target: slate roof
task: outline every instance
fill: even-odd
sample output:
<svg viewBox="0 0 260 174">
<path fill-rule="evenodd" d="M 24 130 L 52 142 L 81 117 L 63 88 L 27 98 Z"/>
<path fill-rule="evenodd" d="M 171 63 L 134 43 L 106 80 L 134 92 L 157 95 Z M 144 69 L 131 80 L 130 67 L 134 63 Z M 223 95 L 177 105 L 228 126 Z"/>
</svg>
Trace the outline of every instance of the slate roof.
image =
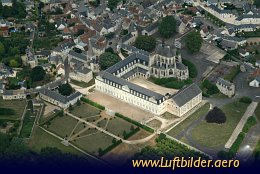
<svg viewBox="0 0 260 174">
<path fill-rule="evenodd" d="M 240 21 L 244 19 L 245 18 L 260 18 L 260 14 L 255 14 L 251 15 L 244 14 L 242 15 L 241 15 L 235 19 L 239 21 Z"/>
<path fill-rule="evenodd" d="M 149 97 L 154 97 L 157 102 L 158 102 L 164 98 L 164 96 L 160 94 L 147 89 L 132 83 L 119 77 L 113 75 L 105 71 L 103 71 L 100 73 L 100 77 L 103 77 L 101 78 L 106 79 L 117 84 L 121 85 L 122 86 L 126 86 L 124 85 L 128 86 L 129 89 L 137 92 Z"/>
<path fill-rule="evenodd" d="M 55 100 L 60 102 L 61 103 L 66 104 L 70 101 L 82 95 L 81 93 L 77 91 L 69 96 L 64 96 L 60 94 L 57 92 L 50 90 L 46 88 L 41 88 L 40 90 L 39 88 L 39 93 L 40 93 L 49 97 Z"/>
<path fill-rule="evenodd" d="M 161 44 L 160 44 L 156 47 L 155 51 L 157 54 L 167 57 L 172 57 L 176 56 L 176 50 L 173 49 L 169 46 Z"/>
<path fill-rule="evenodd" d="M 223 86 L 227 86 L 225 87 L 230 88 L 233 84 L 231 82 L 224 80 L 224 79 L 219 77 L 217 80 L 217 83 L 221 84 Z"/>
<path fill-rule="evenodd" d="M 79 53 L 76 52 L 71 50 L 70 52 L 69 50 L 69 55 L 73 58 L 75 58 L 79 60 L 79 61 L 82 60 L 84 62 L 88 61 L 87 60 L 87 56 L 85 54 Z"/>
<path fill-rule="evenodd" d="M 147 70 L 146 70 L 140 67 L 136 67 L 133 69 L 121 76 L 123 79 L 126 79 L 130 77 L 136 73 L 138 72 L 144 74 L 145 74 L 149 71 Z"/>
<path fill-rule="evenodd" d="M 157 20 L 156 22 L 149 25 L 145 28 L 144 29 L 145 31 L 150 32 L 154 30 L 159 26 L 159 22 Z"/>
<path fill-rule="evenodd" d="M 134 53 L 132 54 L 123 60 L 108 68 L 106 71 L 112 74 L 115 73 L 116 73 L 117 70 L 119 70 L 128 64 L 134 61 L 134 60 L 138 60 L 139 59 L 140 61 L 144 61 L 147 65 L 149 61 L 149 56 L 144 55 L 139 53 Z"/>
<path fill-rule="evenodd" d="M 190 85 L 185 88 L 182 89 L 172 96 L 172 98 L 179 107 L 183 106 L 184 105 L 192 99 L 198 95 L 202 92 L 198 86 L 194 83 Z"/>
</svg>

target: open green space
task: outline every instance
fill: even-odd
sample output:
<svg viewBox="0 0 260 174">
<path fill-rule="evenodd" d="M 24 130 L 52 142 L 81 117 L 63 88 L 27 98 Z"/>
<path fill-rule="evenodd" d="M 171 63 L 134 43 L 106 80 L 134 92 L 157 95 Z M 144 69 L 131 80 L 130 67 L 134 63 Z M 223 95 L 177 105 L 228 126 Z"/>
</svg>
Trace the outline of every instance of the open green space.
<svg viewBox="0 0 260 174">
<path fill-rule="evenodd" d="M 256 161 L 259 161 L 260 159 L 260 140 L 259 140 L 255 149 L 254 148 L 254 153 L 253 153 Z"/>
<path fill-rule="evenodd" d="M 93 79 L 88 82 L 89 83 L 84 82 L 71 79 L 70 83 L 72 83 L 73 84 L 81 87 L 84 88 L 91 86 L 95 84 L 95 78 L 93 78 Z"/>
<path fill-rule="evenodd" d="M 224 113 L 225 113 L 226 117 L 226 122 L 222 124 L 211 123 L 207 123 L 205 120 L 203 121 L 192 130 L 192 138 L 198 143 L 203 146 L 209 147 L 210 148 L 214 148 L 223 147 L 230 137 L 243 115 L 247 108 L 248 104 L 235 101 L 236 102 L 230 103 L 221 108 Z"/>
<path fill-rule="evenodd" d="M 59 116 L 57 117 L 52 120 L 48 126 L 48 130 L 49 130 L 64 138 L 64 137 L 69 136 L 71 132 L 77 123 L 78 121 L 75 119 L 71 117 L 67 116 L 59 117 Z"/>
<path fill-rule="evenodd" d="M 98 109 L 90 105 L 83 102 L 82 103 L 82 104 L 78 106 L 73 107 L 73 110 L 70 112 L 74 115 L 78 117 L 82 118 L 86 119 L 84 118 L 91 120 L 89 119 L 94 120 L 90 118 L 98 119 L 96 118 L 98 117 L 101 111 Z M 95 117 L 96 115 L 97 117 Z"/>
<path fill-rule="evenodd" d="M 13 120 L 19 120 L 21 118 L 24 111 L 24 109 L 26 105 L 26 100 L 3 100 L 1 97 L 0 100 L 0 106 L 1 108 L 10 109 L 15 113 L 11 115 L 7 114 L 0 114 L 0 119 Z"/>
<path fill-rule="evenodd" d="M 75 139 L 72 143 L 79 147 L 80 148 L 88 152 L 93 154 L 98 155 L 99 148 L 100 149 L 104 149 L 111 145 L 112 143 L 113 137 L 110 136 L 105 134 L 106 133 L 99 132 L 98 133 L 90 134 L 91 135 L 82 136 L 82 138 Z"/>
<path fill-rule="evenodd" d="M 24 138 L 28 138 L 30 136 L 35 120 L 38 113 L 40 112 L 40 108 L 34 108 L 35 110 L 33 111 L 32 101 L 28 101 L 28 105 L 27 106 L 26 111 L 23 122 L 22 128 L 20 133 L 20 137 Z"/>
<path fill-rule="evenodd" d="M 112 118 L 114 119 L 109 120 L 107 127 L 106 126 L 107 131 L 111 132 L 113 134 L 123 138 L 125 133 L 126 134 L 130 132 L 131 132 L 131 126 L 133 130 L 133 128 L 135 128 L 137 127 L 132 124 L 120 118 L 116 117 Z"/>
<path fill-rule="evenodd" d="M 44 131 L 38 127 L 37 127 L 34 132 L 32 136 L 29 140 L 28 142 L 28 146 L 34 151 L 39 153 L 40 152 L 42 148 L 49 147 L 55 147 L 65 152 L 76 154 L 81 154 L 81 152 L 77 151 L 77 150 L 70 146 L 66 146 L 62 144 L 60 140 Z"/>
<path fill-rule="evenodd" d="M 199 119 L 201 116 L 206 115 L 209 110 L 210 106 L 210 105 L 211 104 L 207 103 L 204 105 L 192 114 L 179 124 L 168 132 L 166 133 L 169 135 L 175 137 L 183 130 L 186 128 L 195 121 Z"/>
</svg>

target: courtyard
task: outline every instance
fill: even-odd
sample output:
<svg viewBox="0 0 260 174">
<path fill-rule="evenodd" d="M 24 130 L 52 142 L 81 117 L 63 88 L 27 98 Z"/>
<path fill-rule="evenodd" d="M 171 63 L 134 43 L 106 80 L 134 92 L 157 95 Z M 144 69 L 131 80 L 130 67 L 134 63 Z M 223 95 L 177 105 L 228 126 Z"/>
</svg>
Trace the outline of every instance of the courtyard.
<svg viewBox="0 0 260 174">
<path fill-rule="evenodd" d="M 173 94 L 174 94 L 179 91 L 178 90 L 170 88 L 163 87 L 155 84 L 143 78 L 139 77 L 132 79 L 129 81 L 137 85 L 145 88 L 158 93 L 164 95 L 168 93 L 172 95 Z"/>
</svg>

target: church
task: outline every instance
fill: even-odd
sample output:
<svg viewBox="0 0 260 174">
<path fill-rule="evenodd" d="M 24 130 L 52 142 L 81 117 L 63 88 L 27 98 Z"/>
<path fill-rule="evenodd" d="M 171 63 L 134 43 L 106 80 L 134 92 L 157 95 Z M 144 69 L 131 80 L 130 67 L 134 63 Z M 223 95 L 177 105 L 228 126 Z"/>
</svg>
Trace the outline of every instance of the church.
<svg viewBox="0 0 260 174">
<path fill-rule="evenodd" d="M 147 79 L 151 76 L 159 78 L 166 78 L 173 77 L 180 80 L 185 80 L 189 78 L 189 74 L 188 67 L 182 64 L 182 59 L 180 53 L 178 53 L 176 49 L 164 44 L 158 45 L 153 53 L 151 53 L 141 50 L 129 45 L 122 44 L 118 49 L 120 51 L 125 51 L 129 56 L 105 70 L 99 73 L 95 80 L 96 90 L 114 97 L 132 105 L 136 106 L 153 114 L 158 115 L 168 112 L 180 117 L 182 116 L 201 102 L 202 98 L 202 92 L 196 84 L 192 84 L 182 89 L 175 94 L 171 95 L 167 94 L 163 95 L 140 86 L 133 83 L 129 80 L 140 77 Z"/>
</svg>

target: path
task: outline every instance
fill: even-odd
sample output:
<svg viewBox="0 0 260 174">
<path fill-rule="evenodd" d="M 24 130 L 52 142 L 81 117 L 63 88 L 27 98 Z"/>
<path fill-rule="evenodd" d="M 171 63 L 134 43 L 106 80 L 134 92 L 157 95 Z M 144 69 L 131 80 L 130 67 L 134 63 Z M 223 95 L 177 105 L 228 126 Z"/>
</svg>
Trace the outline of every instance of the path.
<svg viewBox="0 0 260 174">
<path fill-rule="evenodd" d="M 17 133 L 18 131 L 18 135 L 20 135 L 21 130 L 23 126 L 23 123 L 26 112 L 27 110 L 28 102 L 27 100 L 26 105 L 25 107 L 20 121 L 22 122 L 20 123 Z"/>
<path fill-rule="evenodd" d="M 94 160 L 99 162 L 105 166 L 110 167 L 107 163 L 100 159 L 88 153 L 74 145 L 68 142 L 67 141 L 68 145 L 72 146 L 72 147 L 86 155 L 92 159 L 94 159 Z M 47 133 L 62 141 L 63 141 L 65 140 L 61 137 L 52 132 L 47 130 L 44 128 L 40 126 L 38 127 Z M 94 164 L 96 165 L 95 161 Z M 88 161 L 90 161 L 89 159 Z"/>
<path fill-rule="evenodd" d="M 85 95 L 87 95 L 91 92 L 89 92 L 90 89 L 95 87 L 95 84 L 92 85 L 88 87 L 84 88 L 71 83 L 70 84 L 75 90 L 80 92 L 81 93 Z"/>
<path fill-rule="evenodd" d="M 258 103 L 256 102 L 252 102 L 247 108 L 247 109 L 237 126 L 233 132 L 227 143 L 225 144 L 225 148 L 229 149 L 235 141 L 242 130 L 244 126 L 247 121 L 248 118 L 253 115 Z"/>
<path fill-rule="evenodd" d="M 249 131 L 246 135 L 240 147 L 236 156 L 236 160 L 237 159 L 244 161 L 250 162 L 250 161 L 254 160 L 253 153 L 254 150 L 257 144 L 260 139 L 260 134 L 259 136 L 260 128 L 260 122 L 258 122 L 258 124 L 249 130 Z"/>
<path fill-rule="evenodd" d="M 73 114 L 66 112 L 65 112 L 68 116 L 73 117 L 73 118 L 78 120 L 79 121 L 83 122 L 87 125 L 91 127 L 95 128 L 100 131 L 118 140 L 123 140 L 121 141 L 127 144 L 134 144 L 143 143 L 148 141 L 156 135 L 156 133 L 154 133 L 151 135 L 142 139 L 137 140 L 133 140 L 129 141 L 130 140 L 125 140 L 107 131 L 102 128 L 99 127 L 92 123 L 88 122 L 85 120 L 73 115 Z"/>
</svg>

